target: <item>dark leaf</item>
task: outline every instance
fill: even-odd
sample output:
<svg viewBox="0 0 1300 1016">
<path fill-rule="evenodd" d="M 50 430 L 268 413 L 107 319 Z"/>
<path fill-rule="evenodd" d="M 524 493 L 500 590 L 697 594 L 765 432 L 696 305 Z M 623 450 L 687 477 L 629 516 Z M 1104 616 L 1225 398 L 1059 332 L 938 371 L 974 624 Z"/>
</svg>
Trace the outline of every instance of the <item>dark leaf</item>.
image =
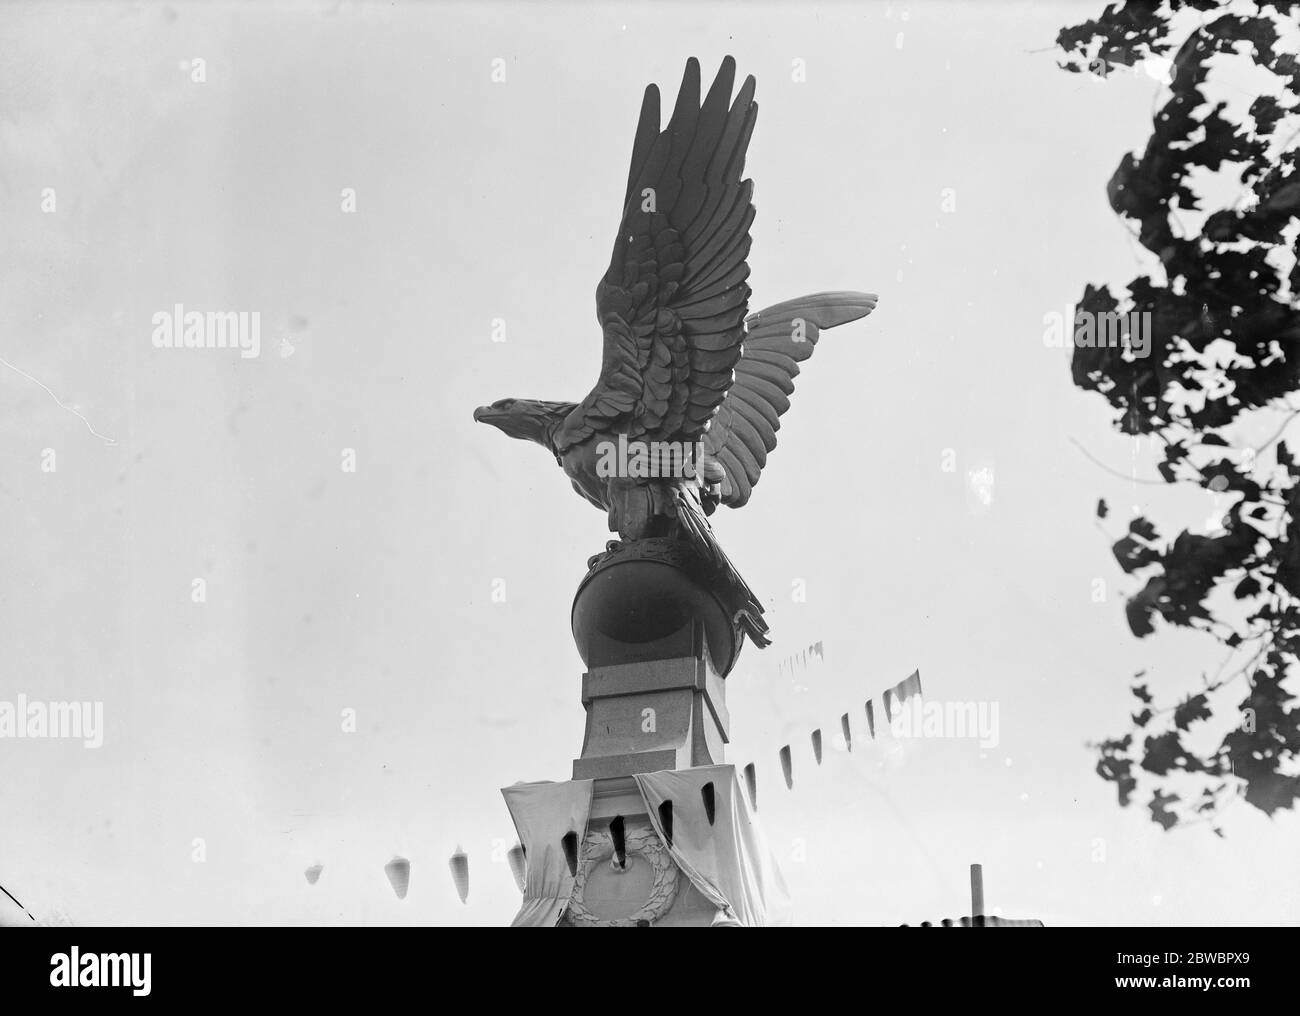
<svg viewBox="0 0 1300 1016">
<path fill-rule="evenodd" d="M 1253 575 L 1248 575 L 1237 584 L 1234 590 L 1234 596 L 1238 599 L 1244 599 L 1255 595 L 1259 593 L 1261 589 L 1261 585 Z"/>
<path fill-rule="evenodd" d="M 1137 517 L 1130 522 L 1129 531 L 1147 541 L 1151 541 L 1156 539 L 1157 533 L 1155 526 L 1148 520 L 1143 517 Z"/>
<path fill-rule="evenodd" d="M 1208 719 L 1212 716 L 1208 706 L 1208 700 L 1205 694 L 1201 693 L 1185 700 L 1175 708 L 1174 717 L 1174 723 L 1180 730 L 1186 730 L 1195 721 Z"/>
<path fill-rule="evenodd" d="M 1167 831 L 1173 828 L 1179 821 L 1177 814 L 1170 810 L 1170 805 L 1177 803 L 1180 799 L 1178 795 L 1174 794 L 1167 795 L 1157 791 L 1148 806 L 1154 821 Z"/>
<path fill-rule="evenodd" d="M 1127 574 L 1160 560 L 1156 551 L 1151 548 L 1139 543 L 1131 537 L 1125 537 L 1115 543 L 1113 547 L 1113 552 L 1117 561 Z"/>
<path fill-rule="evenodd" d="M 1167 775 L 1171 770 L 1182 768 L 1176 760 L 1186 756 L 1177 731 L 1167 731 L 1166 733 L 1149 737 L 1145 740 L 1142 768 L 1157 775 Z"/>
</svg>

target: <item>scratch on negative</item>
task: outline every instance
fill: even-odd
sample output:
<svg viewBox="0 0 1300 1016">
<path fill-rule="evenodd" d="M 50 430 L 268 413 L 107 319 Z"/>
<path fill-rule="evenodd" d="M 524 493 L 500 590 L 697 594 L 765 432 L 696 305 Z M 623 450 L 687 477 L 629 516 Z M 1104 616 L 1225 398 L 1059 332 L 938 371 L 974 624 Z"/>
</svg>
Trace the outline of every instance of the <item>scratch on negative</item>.
<svg viewBox="0 0 1300 1016">
<path fill-rule="evenodd" d="M 83 414 L 73 407 L 66 404 L 46 385 L 2 358 L 0 358 L 0 363 L 42 388 L 59 406 L 81 419 L 90 433 L 109 445 L 116 445 L 116 440 L 108 437 L 97 432 Z"/>
<path fill-rule="evenodd" d="M 0 891 L 11 900 L 34 922 L 36 919 L 20 902 L 1 885 L 0 886 Z"/>
</svg>

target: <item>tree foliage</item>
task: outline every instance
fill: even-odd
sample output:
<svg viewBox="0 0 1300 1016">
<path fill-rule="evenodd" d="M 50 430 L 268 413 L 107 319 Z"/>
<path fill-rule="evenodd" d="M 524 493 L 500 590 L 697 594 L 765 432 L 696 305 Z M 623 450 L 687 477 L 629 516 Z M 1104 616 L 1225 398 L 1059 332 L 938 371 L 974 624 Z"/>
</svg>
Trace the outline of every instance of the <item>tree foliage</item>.
<svg viewBox="0 0 1300 1016">
<path fill-rule="evenodd" d="M 1295 253 L 1300 226 L 1300 117 L 1300 63 L 1295 52 L 1300 4 L 1278 2 L 1224 5 L 1206 0 L 1108 5 L 1099 17 L 1059 32 L 1065 71 L 1106 76 L 1120 67 L 1141 68 L 1165 80 L 1146 149 L 1123 156 L 1106 188 L 1111 206 L 1147 252 L 1150 268 L 1116 294 L 1107 285 L 1087 285 L 1077 307 L 1083 317 L 1110 312 L 1149 314 L 1149 356 L 1134 343 L 1083 345 L 1071 354 L 1073 384 L 1108 400 L 1119 432 L 1155 441 L 1162 482 L 1205 488 L 1223 508 L 1222 521 L 1203 534 L 1183 530 L 1169 539 L 1151 519 L 1134 518 L 1112 548 L 1117 563 L 1137 584 L 1125 612 L 1134 636 L 1150 637 L 1161 623 L 1201 631 L 1222 643 L 1227 653 L 1218 671 L 1189 680 L 1187 693 L 1176 701 L 1157 702 L 1139 673 L 1132 688 L 1136 705 L 1130 733 L 1098 743 L 1097 773 L 1116 785 L 1120 805 L 1129 805 L 1143 782 L 1151 819 L 1167 829 L 1196 817 L 1214 824 L 1226 805 L 1239 798 L 1270 815 L 1300 799 L 1300 706 L 1285 685 L 1300 663 L 1300 468 L 1286 429 L 1300 413 L 1300 269 Z M 1234 81 L 1266 82 L 1244 99 L 1222 83 L 1226 75 Z"/>
</svg>

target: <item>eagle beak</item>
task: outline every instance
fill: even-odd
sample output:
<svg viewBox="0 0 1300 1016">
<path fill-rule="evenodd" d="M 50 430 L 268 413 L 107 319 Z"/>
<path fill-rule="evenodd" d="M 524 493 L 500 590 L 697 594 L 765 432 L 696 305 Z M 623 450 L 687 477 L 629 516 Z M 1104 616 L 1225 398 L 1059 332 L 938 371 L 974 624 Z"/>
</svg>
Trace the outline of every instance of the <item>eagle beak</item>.
<svg viewBox="0 0 1300 1016">
<path fill-rule="evenodd" d="M 484 406 L 474 409 L 473 417 L 475 422 L 489 422 L 494 412 L 491 407 Z"/>
</svg>

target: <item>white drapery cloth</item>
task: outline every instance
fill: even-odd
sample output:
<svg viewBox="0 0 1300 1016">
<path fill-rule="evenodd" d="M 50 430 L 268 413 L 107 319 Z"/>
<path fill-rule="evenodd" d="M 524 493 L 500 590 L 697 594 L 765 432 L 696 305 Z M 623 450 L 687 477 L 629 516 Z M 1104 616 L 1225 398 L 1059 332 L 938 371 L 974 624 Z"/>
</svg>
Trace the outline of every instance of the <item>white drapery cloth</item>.
<svg viewBox="0 0 1300 1016">
<path fill-rule="evenodd" d="M 562 844 L 565 834 L 572 832 L 576 838 L 576 848 L 579 852 L 586 834 L 591 805 L 593 780 L 576 780 L 560 783 L 547 782 L 520 784 L 501 790 L 527 857 L 523 904 L 512 922 L 511 927 L 555 927 L 568 904 L 574 884 Z"/>
<path fill-rule="evenodd" d="M 656 834 L 667 844 L 659 809 L 665 801 L 672 801 L 672 842 L 668 848 L 672 858 L 703 896 L 719 909 L 712 926 L 757 927 L 788 923 L 788 891 L 755 818 L 745 791 L 741 788 L 733 765 L 720 765 L 635 775 L 635 779 Z M 710 824 L 704 802 L 704 786 L 713 784 L 714 821 Z"/>
</svg>

